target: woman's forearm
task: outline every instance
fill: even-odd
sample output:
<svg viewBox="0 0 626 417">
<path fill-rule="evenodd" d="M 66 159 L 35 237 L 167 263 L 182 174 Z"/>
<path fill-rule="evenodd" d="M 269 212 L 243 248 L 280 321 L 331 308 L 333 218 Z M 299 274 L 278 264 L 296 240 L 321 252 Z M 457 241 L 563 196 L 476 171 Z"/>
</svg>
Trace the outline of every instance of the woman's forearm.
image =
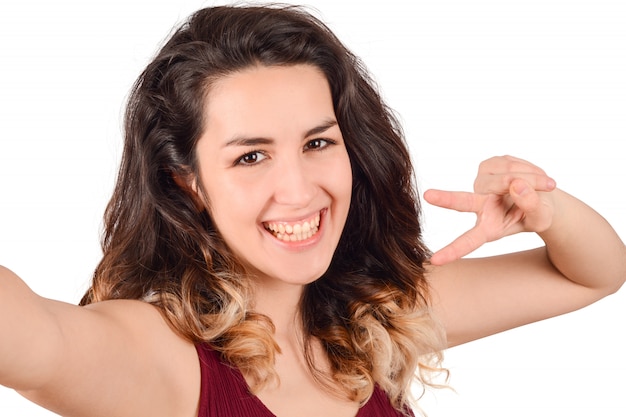
<svg viewBox="0 0 626 417">
<path fill-rule="evenodd" d="M 615 231 L 603 217 L 591 208 L 576 198 L 560 190 L 554 190 L 553 195 L 555 214 L 552 225 L 545 231 L 539 234 L 546 244 L 547 249 L 550 260 L 559 271 L 570 280 L 586 287 L 604 290 L 607 294 L 617 291 L 626 279 L 626 247 Z"/>
</svg>

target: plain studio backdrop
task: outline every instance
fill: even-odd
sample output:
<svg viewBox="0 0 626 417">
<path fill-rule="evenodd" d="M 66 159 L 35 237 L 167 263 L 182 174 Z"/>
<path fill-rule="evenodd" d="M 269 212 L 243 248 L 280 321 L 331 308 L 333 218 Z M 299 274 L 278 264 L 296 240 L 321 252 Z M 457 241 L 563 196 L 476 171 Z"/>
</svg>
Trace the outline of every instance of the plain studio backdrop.
<svg viewBox="0 0 626 417">
<path fill-rule="evenodd" d="M 416 166 L 418 187 L 470 191 L 479 161 L 494 155 L 511 154 L 537 163 L 556 179 L 559 186 L 598 209 L 626 239 L 625 153 L 623 149 L 626 133 L 626 3 L 616 0 L 354 1 L 320 0 L 307 3 L 367 65 L 403 124 Z M 214 3 L 198 1 L 44 1 L 3 0 L 0 9 L 0 262 L 20 275 L 38 294 L 72 303 L 79 300 L 100 257 L 99 238 L 102 212 L 111 193 L 121 151 L 121 113 L 130 86 L 174 25 L 195 10 Z M 626 416 L 624 397 L 626 366 L 626 289 L 584 310 L 510 331 L 448 350 L 445 363 L 452 373 L 450 383 L 455 390 L 429 391 L 420 403 L 430 416 Z M 432 249 L 439 248 L 472 225 L 475 217 L 425 206 L 426 241 Z M 0 416 L 53 416 L 8 389 L 0 388 Z M 484 246 L 473 257 L 538 246 L 541 242 L 532 235 L 522 235 Z"/>
</svg>

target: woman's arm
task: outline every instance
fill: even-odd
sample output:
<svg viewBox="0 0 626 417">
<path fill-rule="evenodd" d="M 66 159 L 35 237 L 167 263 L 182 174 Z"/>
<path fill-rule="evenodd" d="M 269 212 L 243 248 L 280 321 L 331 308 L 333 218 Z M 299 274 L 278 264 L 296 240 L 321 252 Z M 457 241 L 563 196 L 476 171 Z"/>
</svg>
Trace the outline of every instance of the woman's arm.
<svg viewBox="0 0 626 417">
<path fill-rule="evenodd" d="M 492 158 L 481 165 L 473 193 L 460 193 L 430 190 L 425 195 L 426 200 L 435 205 L 460 211 L 476 212 L 478 218 L 476 226 L 433 255 L 429 278 L 435 294 L 434 306 L 446 326 L 450 346 L 456 345 L 515 327 L 578 309 L 618 290 L 626 279 L 626 248 L 612 227 L 597 213 L 585 204 L 555 187 L 554 182 L 540 169 L 525 161 L 511 157 Z M 545 243 L 545 247 L 523 252 L 487 258 L 458 259 L 485 243 L 521 231 L 537 232 Z"/>
<path fill-rule="evenodd" d="M 16 389 L 24 396 L 48 409 L 65 416 L 136 416 L 140 415 L 163 416 L 195 416 L 199 392 L 199 371 L 197 357 L 193 345 L 179 338 L 167 325 L 155 307 L 136 301 L 113 301 L 81 307 L 42 298 L 31 291 L 17 276 L 7 269 L 0 266 L 0 384 Z"/>
</svg>

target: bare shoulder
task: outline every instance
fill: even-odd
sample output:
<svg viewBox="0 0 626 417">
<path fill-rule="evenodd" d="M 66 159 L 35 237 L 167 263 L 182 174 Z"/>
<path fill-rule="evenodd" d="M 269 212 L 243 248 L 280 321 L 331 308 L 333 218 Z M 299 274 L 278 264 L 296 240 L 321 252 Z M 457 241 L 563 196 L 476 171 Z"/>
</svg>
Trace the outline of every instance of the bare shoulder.
<svg viewBox="0 0 626 417">
<path fill-rule="evenodd" d="M 99 319 L 118 327 L 122 330 L 126 330 L 143 339 L 147 337 L 150 340 L 158 340 L 169 343 L 182 345 L 181 347 L 189 345 L 189 342 L 177 334 L 175 330 L 169 326 L 162 313 L 158 308 L 151 304 L 137 300 L 109 300 L 88 305 L 83 308 L 95 314 Z"/>
<path fill-rule="evenodd" d="M 144 302 L 133 300 L 110 300 L 82 307 L 70 306 L 60 303 L 50 307 L 51 312 L 63 319 L 66 348 L 62 360 L 64 371 L 53 380 L 51 385 L 37 392 L 22 392 L 26 397 L 62 415 L 89 416 L 101 415 L 122 417 L 139 415 L 192 417 L 196 415 L 200 386 L 200 374 L 198 357 L 193 343 L 182 337 L 168 325 L 158 308 Z"/>
<path fill-rule="evenodd" d="M 200 373 L 198 356 L 194 344 L 174 330 L 164 317 L 160 309 L 146 302 L 135 300 L 111 300 L 84 307 L 109 321 L 123 332 L 127 332 L 127 336 L 138 349 L 137 353 L 151 361 L 145 365 L 149 373 L 144 377 L 157 376 L 171 391 L 164 394 L 171 399 L 178 399 L 180 404 L 176 409 L 184 410 L 181 415 L 186 416 L 196 415 L 200 386 Z"/>
</svg>

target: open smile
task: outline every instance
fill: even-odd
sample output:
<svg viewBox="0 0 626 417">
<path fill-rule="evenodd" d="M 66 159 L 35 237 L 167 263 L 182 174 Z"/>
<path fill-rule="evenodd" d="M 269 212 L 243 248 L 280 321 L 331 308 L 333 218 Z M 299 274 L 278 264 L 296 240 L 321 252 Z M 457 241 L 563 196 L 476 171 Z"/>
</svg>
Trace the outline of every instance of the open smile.
<svg viewBox="0 0 626 417">
<path fill-rule="evenodd" d="M 319 212 L 309 218 L 294 222 L 273 222 L 264 222 L 263 225 L 265 229 L 278 239 L 285 242 L 297 242 L 307 240 L 316 235 L 319 231 L 321 215 Z"/>
</svg>

